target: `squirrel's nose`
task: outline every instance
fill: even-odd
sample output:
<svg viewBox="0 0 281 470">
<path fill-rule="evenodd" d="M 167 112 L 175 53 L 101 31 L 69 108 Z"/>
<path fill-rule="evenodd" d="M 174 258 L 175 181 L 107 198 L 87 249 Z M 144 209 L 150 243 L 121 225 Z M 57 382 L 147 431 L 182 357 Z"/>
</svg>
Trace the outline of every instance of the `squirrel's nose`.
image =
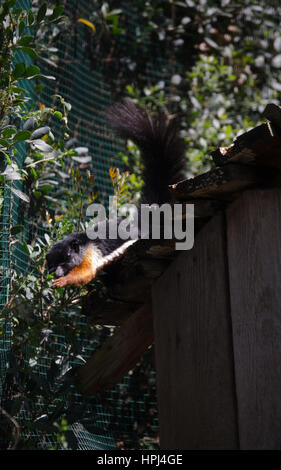
<svg viewBox="0 0 281 470">
<path fill-rule="evenodd" d="M 64 276 L 65 273 L 62 267 L 60 266 L 59 266 L 55 269 L 54 269 L 56 276 L 59 277 Z"/>
</svg>

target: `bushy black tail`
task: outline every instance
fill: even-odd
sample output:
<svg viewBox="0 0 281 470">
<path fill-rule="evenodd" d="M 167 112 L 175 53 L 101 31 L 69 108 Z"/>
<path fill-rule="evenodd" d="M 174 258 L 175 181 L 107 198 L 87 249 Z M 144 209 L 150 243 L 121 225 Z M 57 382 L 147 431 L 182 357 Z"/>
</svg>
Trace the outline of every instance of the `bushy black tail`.
<svg viewBox="0 0 281 470">
<path fill-rule="evenodd" d="M 144 166 L 143 175 L 144 184 L 141 203 L 157 203 L 159 204 L 170 201 L 169 185 L 179 181 L 184 178 L 184 171 L 186 167 L 186 162 L 185 147 L 183 139 L 179 137 L 174 119 L 170 118 L 162 112 L 152 115 L 127 99 L 126 101 L 113 105 L 108 111 L 107 116 L 115 129 L 121 137 L 132 140 L 139 148 Z"/>
</svg>

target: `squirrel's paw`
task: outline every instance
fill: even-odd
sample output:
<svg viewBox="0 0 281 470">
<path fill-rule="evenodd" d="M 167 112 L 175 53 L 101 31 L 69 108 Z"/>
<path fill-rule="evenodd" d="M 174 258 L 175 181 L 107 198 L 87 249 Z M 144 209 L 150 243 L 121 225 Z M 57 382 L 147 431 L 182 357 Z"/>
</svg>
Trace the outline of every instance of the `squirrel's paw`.
<svg viewBox="0 0 281 470">
<path fill-rule="evenodd" d="M 63 287 L 67 285 L 67 281 L 66 277 L 61 277 L 53 281 L 52 286 L 52 288 L 56 288 Z"/>
</svg>

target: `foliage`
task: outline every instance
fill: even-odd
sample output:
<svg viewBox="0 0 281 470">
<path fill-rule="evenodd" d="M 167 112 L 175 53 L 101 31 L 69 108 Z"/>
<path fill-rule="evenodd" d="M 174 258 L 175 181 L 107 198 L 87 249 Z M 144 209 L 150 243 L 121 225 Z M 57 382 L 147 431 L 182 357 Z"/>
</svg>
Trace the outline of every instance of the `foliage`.
<svg viewBox="0 0 281 470">
<path fill-rule="evenodd" d="M 220 7 L 211 2 L 207 2 L 207 7 L 204 12 L 202 5 L 199 9 L 202 16 L 202 27 L 205 39 L 198 46 L 200 53 L 191 71 L 184 71 L 183 82 L 179 86 L 179 91 L 184 84 L 188 85 L 189 89 L 186 97 L 179 102 L 184 115 L 188 110 L 188 118 L 185 127 L 188 146 L 189 168 L 192 173 L 208 168 L 210 164 L 210 151 L 221 145 L 226 146 L 231 144 L 237 135 L 260 123 L 261 114 L 267 103 L 271 101 L 279 103 L 281 90 L 280 73 L 281 62 L 278 62 L 281 38 L 279 25 L 281 10 L 274 0 L 270 2 L 259 2 L 259 6 L 253 1 L 231 3 L 233 2 L 220 0 Z"/>
<path fill-rule="evenodd" d="M 281 83 L 280 79 L 281 57 L 281 45 L 280 26 L 281 8 L 279 0 L 245 1 L 218 0 L 180 1 L 147 0 L 146 2 L 135 1 L 120 8 L 120 2 L 111 2 L 112 13 L 108 16 L 122 26 L 120 31 L 113 32 L 107 19 L 108 4 L 104 2 L 96 3 L 89 17 L 95 25 L 97 33 L 89 42 L 89 51 L 103 61 L 106 75 L 117 77 L 122 91 L 141 104 L 152 108 L 163 107 L 179 116 L 182 133 L 188 144 L 188 176 L 208 169 L 212 163 L 210 153 L 215 147 L 229 145 L 237 135 L 258 124 L 265 105 L 270 101 L 280 103 Z M 158 70 L 159 80 L 147 80 L 150 65 Z"/>
<path fill-rule="evenodd" d="M 1 312 L 0 319 L 0 337 L 5 338 L 12 334 L 12 346 L 7 358 L 9 365 L 4 377 L 0 417 L 1 447 L 14 449 L 57 448 L 77 447 L 77 440 L 69 427 L 77 420 L 87 428 L 87 421 L 82 420 L 87 404 L 75 399 L 73 380 L 72 376 L 76 366 L 83 364 L 88 354 L 85 344 L 94 346 L 101 334 L 111 334 L 101 332 L 98 327 L 91 327 L 81 315 L 80 297 L 90 288 L 104 292 L 104 287 L 100 281 L 95 281 L 86 288 L 51 289 L 53 275 L 48 273 L 46 262 L 46 252 L 54 241 L 72 232 L 85 229 L 83 218 L 85 205 L 93 202 L 98 195 L 94 192 L 88 196 L 88 185 L 94 186 L 94 179 L 87 168 L 92 159 L 86 147 L 78 147 L 76 139 L 70 137 L 67 118 L 72 106 L 59 95 L 54 95 L 52 107 L 32 104 L 25 87 L 19 85 L 22 80 L 35 80 L 48 77 L 42 75 L 38 66 L 17 60 L 17 49 L 27 42 L 26 29 L 31 27 L 28 38 L 29 51 L 23 50 L 32 57 L 47 51 L 37 40 L 36 26 L 40 27 L 40 39 L 46 37 L 55 20 L 45 3 L 40 3 L 30 11 L 15 7 L 14 2 L 5 2 L 3 33 L 10 41 L 3 54 L 7 56 L 1 73 L 9 82 L 9 87 L 1 87 L 2 104 L 1 113 L 1 148 L 3 170 L 1 176 L 1 184 L 10 188 L 14 196 L 24 203 L 23 212 L 30 221 L 36 220 L 36 224 L 27 232 L 25 223 L 10 227 L 11 253 L 17 251 L 28 265 L 24 272 L 15 264 L 6 274 L 9 279 L 9 298 Z M 121 174 L 119 169 L 110 169 L 115 192 L 118 198 L 129 200 L 129 189 L 134 186 L 135 195 L 139 189 L 135 175 Z M 20 159 L 19 142 L 25 146 L 23 162 Z M 49 435 L 57 436 L 56 444 L 51 444 L 45 438 Z M 56 25 L 62 9 L 55 6 Z M 6 31 L 6 25 L 11 25 L 12 34 Z M 11 34 L 17 37 L 17 41 L 12 40 Z"/>
<path fill-rule="evenodd" d="M 20 180 L 31 175 L 31 171 L 20 171 L 16 157 L 18 153 L 19 143 L 28 143 L 33 152 L 32 157 L 38 161 L 53 160 L 61 156 L 53 153 L 53 148 L 41 138 L 47 135 L 53 138 L 49 127 L 41 127 L 47 111 L 52 112 L 59 118 L 63 116 L 56 110 L 31 111 L 30 98 L 26 93 L 26 89 L 21 86 L 21 80 L 36 80 L 42 78 L 55 79 L 53 77 L 41 75 L 39 67 L 30 63 L 28 57 L 36 59 L 38 51 L 38 44 L 36 40 L 36 34 L 31 31 L 39 31 L 43 23 L 48 25 L 60 20 L 61 8 L 55 7 L 46 18 L 47 5 L 45 4 L 38 8 L 36 14 L 23 8 L 16 8 L 16 0 L 10 0 L 1 3 L 0 12 L 1 59 L 0 68 L 0 144 L 1 165 L 2 171 L 0 177 L 2 183 Z M 27 57 L 27 62 L 19 61 L 17 51 L 22 51 Z M 14 191 L 15 195 L 28 202 L 28 197 L 20 192 Z M 30 161 L 28 168 L 33 168 L 36 163 Z M 26 121 L 24 124 L 22 117 L 24 113 Z M 36 177 L 35 169 L 32 174 Z"/>
<path fill-rule="evenodd" d="M 82 177 L 79 169 L 74 170 L 74 165 L 81 167 L 91 160 L 86 147 L 75 147 L 76 139 L 69 139 L 68 116 L 71 106 L 61 96 L 56 95 L 53 108 L 31 104 L 27 91 L 20 85 L 22 80 L 36 80 L 43 77 L 38 66 L 18 60 L 17 51 L 21 50 L 34 59 L 40 49 L 40 42 L 36 41 L 36 35 L 42 26 L 48 28 L 59 20 L 63 8 L 55 6 L 50 13 L 45 2 L 29 11 L 16 7 L 15 1 L 2 2 L 0 11 L 2 47 L 1 54 L 1 67 L 0 148 L 2 159 L 1 184 L 9 187 L 14 195 L 24 202 L 23 212 L 30 219 L 40 221 L 45 233 L 38 237 L 38 225 L 29 244 L 20 237 L 25 225 L 10 226 L 10 251 L 19 250 L 28 264 L 28 274 L 13 266 L 5 275 L 9 278 L 9 298 L 1 312 L 0 323 L 1 338 L 12 336 L 12 347 L 8 356 L 9 368 L 6 372 L 3 385 L 4 391 L 0 412 L 0 430 L 2 445 L 12 448 L 35 448 L 38 442 L 33 436 L 38 432 L 44 447 L 44 434 L 57 432 L 58 445 L 66 446 L 63 435 L 67 425 L 61 422 L 61 417 L 67 408 L 66 404 L 72 385 L 70 378 L 71 362 L 84 363 L 80 351 L 84 347 L 76 345 L 85 326 L 77 313 L 76 303 L 81 294 L 82 289 L 74 289 L 53 291 L 50 287 L 53 276 L 47 272 L 45 256 L 52 240 L 63 237 L 66 233 L 83 228 L 82 219 L 83 204 L 85 200 L 85 187 L 79 185 Z M 62 335 L 66 335 L 66 344 L 62 345 L 62 352 L 58 353 L 57 341 Z M 46 374 L 42 370 L 42 357 L 48 358 L 50 366 Z M 25 157 L 23 161 L 19 160 L 19 143 L 25 145 Z M 57 122 L 60 126 L 61 135 L 55 137 L 51 127 Z M 88 326 L 82 337 L 87 338 L 92 329 Z M 65 404 L 57 399 L 58 393 L 64 394 Z M 90 173 L 85 171 L 85 178 L 93 183 Z M 69 306 L 68 321 L 64 317 L 63 312 Z M 58 178 L 66 183 L 58 189 Z M 71 208 L 65 217 L 65 204 Z M 71 185 L 80 189 L 71 191 Z M 73 415 L 75 408 L 70 406 Z M 95 198 L 93 193 L 90 202 Z M 68 415 L 68 422 L 72 422 Z"/>
<path fill-rule="evenodd" d="M 44 441 L 45 434 L 57 433 L 58 442 L 56 446 L 65 448 L 67 444 L 62 431 L 66 429 L 66 424 L 61 425 L 61 418 L 71 425 L 77 416 L 77 403 L 73 403 L 73 386 L 72 375 L 73 367 L 84 363 L 84 342 L 95 336 L 95 328 L 89 326 L 81 317 L 79 303 L 81 296 L 88 291 L 82 288 L 58 289 L 54 290 L 50 287 L 54 275 L 48 273 L 46 262 L 46 253 L 53 240 L 59 239 L 73 231 L 84 228 L 82 221 L 83 203 L 86 199 L 86 189 L 80 184 L 81 190 L 67 192 L 68 211 L 64 212 L 64 204 L 56 204 L 57 210 L 52 210 L 52 204 L 44 219 L 41 211 L 41 223 L 46 229 L 40 237 L 35 237 L 30 243 L 22 242 L 20 231 L 15 231 L 13 238 L 13 246 L 21 247 L 21 252 L 26 254 L 28 269 L 23 273 L 16 267 L 10 269 L 10 292 L 9 299 L 1 312 L 1 335 L 5 338 L 12 330 L 12 347 L 8 358 L 10 366 L 5 375 L 3 409 L 19 420 L 21 432 L 17 448 L 33 448 L 39 445 L 49 447 Z M 81 173 L 70 166 L 66 173 L 76 186 L 81 180 Z M 50 172 L 52 161 L 46 161 L 43 168 L 46 173 Z M 7 420 L 4 415 L 0 423 L 0 428 L 7 425 Z M 45 197 L 41 196 L 39 208 L 44 207 Z M 94 285 L 97 290 L 99 286 L 98 280 Z M 44 366 L 47 360 L 48 366 L 47 371 Z M 70 439 L 75 439 L 72 432 Z M 37 434 L 37 439 L 31 437 Z"/>
</svg>

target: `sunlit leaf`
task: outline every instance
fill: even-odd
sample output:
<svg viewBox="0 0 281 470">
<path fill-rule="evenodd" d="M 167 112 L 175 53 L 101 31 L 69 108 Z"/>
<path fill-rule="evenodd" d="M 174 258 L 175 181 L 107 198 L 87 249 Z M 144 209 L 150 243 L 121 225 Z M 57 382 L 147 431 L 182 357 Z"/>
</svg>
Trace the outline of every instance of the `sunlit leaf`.
<svg viewBox="0 0 281 470">
<path fill-rule="evenodd" d="M 11 190 L 14 194 L 25 202 L 28 203 L 30 202 L 30 198 L 26 194 L 21 191 L 17 189 L 12 187 Z"/>
<path fill-rule="evenodd" d="M 96 32 L 96 29 L 92 22 L 89 21 L 82 18 L 79 18 L 77 21 L 82 23 L 86 25 L 91 28 L 94 33 Z"/>
<path fill-rule="evenodd" d="M 30 138 L 31 140 L 35 139 L 39 139 L 43 137 L 44 135 L 49 134 L 50 130 L 50 128 L 49 126 L 45 126 L 37 129 L 31 134 Z"/>
</svg>

